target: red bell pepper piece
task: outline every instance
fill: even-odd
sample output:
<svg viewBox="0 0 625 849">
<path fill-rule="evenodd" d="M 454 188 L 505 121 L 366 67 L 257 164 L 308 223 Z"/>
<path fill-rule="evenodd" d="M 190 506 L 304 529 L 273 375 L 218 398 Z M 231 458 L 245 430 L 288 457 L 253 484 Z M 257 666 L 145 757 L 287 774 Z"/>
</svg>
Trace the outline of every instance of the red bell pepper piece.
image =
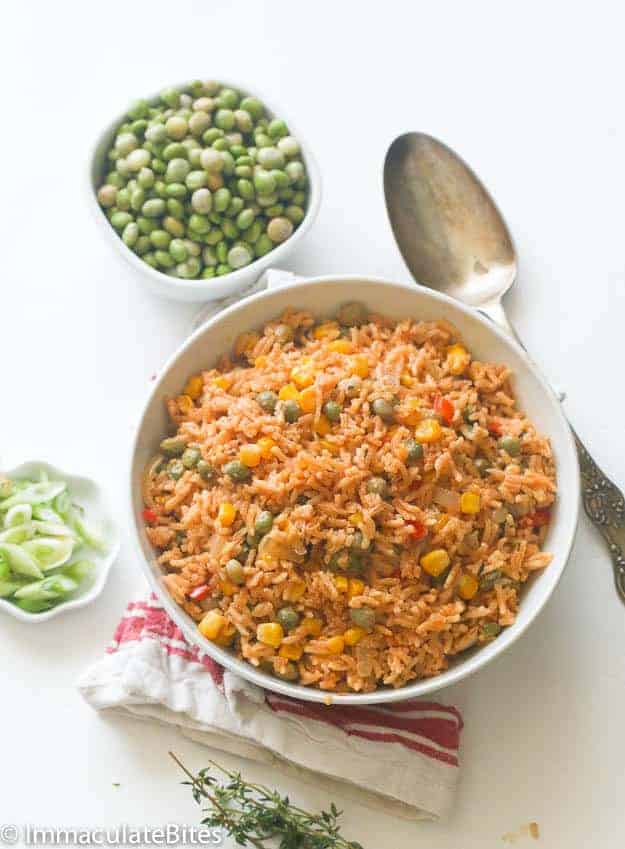
<svg viewBox="0 0 625 849">
<path fill-rule="evenodd" d="M 151 523 L 155 523 L 158 518 L 155 512 L 151 509 L 145 508 L 142 512 L 143 519 L 147 522 Z"/>
<path fill-rule="evenodd" d="M 189 594 L 189 598 L 194 601 L 201 601 L 207 597 L 211 593 L 211 589 L 208 584 L 203 584 L 194 588 Z"/>
<path fill-rule="evenodd" d="M 434 409 L 437 414 L 440 415 L 446 424 L 451 424 L 454 417 L 455 408 L 452 402 L 441 396 L 436 396 L 434 403 Z"/>
<path fill-rule="evenodd" d="M 411 529 L 410 534 L 412 540 L 417 541 L 421 541 L 426 537 L 428 532 L 427 527 L 422 523 L 418 521 L 414 522 L 408 523 L 408 527 Z"/>
</svg>

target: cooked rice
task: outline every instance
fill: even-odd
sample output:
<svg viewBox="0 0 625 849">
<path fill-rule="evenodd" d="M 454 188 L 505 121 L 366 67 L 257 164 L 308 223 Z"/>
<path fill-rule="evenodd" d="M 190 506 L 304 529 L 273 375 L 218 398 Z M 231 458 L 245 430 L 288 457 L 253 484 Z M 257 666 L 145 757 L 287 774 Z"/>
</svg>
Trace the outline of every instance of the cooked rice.
<svg viewBox="0 0 625 849">
<path fill-rule="evenodd" d="M 198 623 L 210 608 L 219 609 L 232 627 L 231 650 L 239 657 L 276 675 L 294 677 L 302 684 L 337 692 L 367 692 L 441 674 L 454 654 L 493 640 L 493 623 L 504 628 L 514 622 L 519 603 L 519 589 L 532 573 L 548 565 L 552 555 L 541 551 L 556 490 L 551 444 L 517 408 L 507 366 L 472 360 L 460 375 L 449 372 L 448 347 L 459 342 L 457 330 L 446 321 L 393 321 L 371 314 L 364 325 L 346 330 L 330 323 L 325 338 L 314 338 L 315 321 L 311 314 L 289 310 L 258 334 L 244 334 L 217 368 L 203 371 L 201 396 L 194 401 L 183 395 L 168 401 L 168 410 L 178 436 L 201 449 L 202 457 L 218 470 L 214 479 L 206 483 L 193 468 L 174 481 L 165 461 L 152 465 L 145 479 L 144 496 L 149 516 L 147 535 L 158 550 L 167 590 Z M 305 356 L 315 374 L 316 408 L 291 424 L 284 422 L 282 400 L 273 414 L 262 411 L 255 396 L 266 389 L 278 393 Z M 404 443 L 414 435 L 414 417 L 405 402 L 417 398 L 421 417 L 428 418 L 441 396 L 453 404 L 453 421 L 443 421 L 440 441 L 424 445 L 423 459 L 408 466 Z M 256 638 L 258 624 L 275 621 L 278 610 L 286 605 L 296 608 L 301 624 L 285 634 L 281 646 L 302 646 L 305 652 L 295 664 Z M 274 440 L 270 459 L 263 459 L 245 483 L 234 482 L 221 470 L 244 446 L 262 437 Z M 335 656 L 324 653 L 328 638 L 344 634 L 352 625 L 350 608 L 371 607 L 377 617 L 373 630 Z M 363 592 L 352 597 L 337 586 L 336 576 L 342 574 L 340 553 L 359 542 L 361 546 Z M 337 384 L 349 374 L 354 355 L 365 355 L 370 371 L 351 400 Z M 261 509 L 274 515 L 273 529 L 243 556 L 241 549 Z M 422 568 L 420 558 L 433 549 L 446 549 L 451 566 L 437 579 Z M 329 397 L 343 405 L 340 420 L 322 437 L 313 430 Z M 223 584 L 225 564 L 233 557 L 244 562 L 245 585 Z M 371 400 L 382 397 L 395 403 L 395 422 L 387 425 L 371 411 Z M 458 580 L 467 573 L 476 577 L 481 589 L 468 601 L 458 595 Z M 459 511 L 459 495 L 467 491 L 480 495 L 480 511 L 473 516 Z M 221 502 L 231 502 L 238 510 L 232 527 L 222 527 L 216 516 Z M 373 476 L 382 476 L 389 482 L 388 498 L 366 492 L 366 483 Z M 508 435 L 520 438 L 521 454 L 515 459 L 500 449 L 499 438 Z M 352 341 L 353 354 L 333 353 L 328 343 L 341 335 Z M 208 584 L 211 595 L 199 603 L 188 598 L 194 587 Z M 294 330 L 294 340 L 284 344 L 275 327 L 286 322 Z M 321 633 L 310 636 L 304 623 L 309 616 L 321 621 Z M 477 456 L 488 459 L 488 470 L 480 474 L 474 462 Z M 424 525 L 428 536 L 415 543 L 415 529 Z M 214 383 L 223 374 L 232 384 L 225 390 Z M 302 580 L 306 585 L 302 597 L 291 600 Z"/>
</svg>

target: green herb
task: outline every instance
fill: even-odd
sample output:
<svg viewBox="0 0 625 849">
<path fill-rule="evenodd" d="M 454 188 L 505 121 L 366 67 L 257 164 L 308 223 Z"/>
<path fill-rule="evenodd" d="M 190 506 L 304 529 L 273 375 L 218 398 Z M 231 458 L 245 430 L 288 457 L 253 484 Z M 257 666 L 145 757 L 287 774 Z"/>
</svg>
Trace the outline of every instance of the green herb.
<svg viewBox="0 0 625 849">
<path fill-rule="evenodd" d="M 201 770 L 194 776 L 171 751 L 170 756 L 189 778 L 184 784 L 191 787 L 193 797 L 199 805 L 209 804 L 203 810 L 207 815 L 201 824 L 213 828 L 221 828 L 241 846 L 251 845 L 260 849 L 268 849 L 270 841 L 278 840 L 279 849 L 364 849 L 359 843 L 347 840 L 341 836 L 337 822 L 342 813 L 332 803 L 329 811 L 310 813 L 294 805 L 287 796 L 283 796 L 263 785 L 245 781 L 240 773 L 230 771 L 210 760 L 211 767 Z M 211 775 L 211 770 L 216 770 L 220 776 Z"/>
</svg>

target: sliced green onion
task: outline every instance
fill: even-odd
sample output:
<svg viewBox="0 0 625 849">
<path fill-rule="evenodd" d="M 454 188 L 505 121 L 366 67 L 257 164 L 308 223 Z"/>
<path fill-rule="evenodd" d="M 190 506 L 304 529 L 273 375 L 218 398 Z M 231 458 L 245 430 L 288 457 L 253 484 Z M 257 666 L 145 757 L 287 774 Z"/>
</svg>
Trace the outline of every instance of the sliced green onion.
<svg viewBox="0 0 625 849">
<path fill-rule="evenodd" d="M 29 504 L 17 504 L 10 508 L 5 516 L 4 523 L 5 528 L 9 528 L 29 522 L 32 518 L 32 506 Z"/>
<path fill-rule="evenodd" d="M 70 559 L 74 546 L 74 540 L 70 537 L 63 537 L 59 538 L 51 537 L 38 537 L 24 542 L 21 547 L 35 559 L 39 567 L 44 571 L 58 567 L 65 563 Z"/>
<path fill-rule="evenodd" d="M 27 504 L 34 505 L 43 503 L 55 499 L 58 495 L 66 490 L 67 484 L 58 480 L 53 482 L 41 481 L 38 483 L 32 483 L 22 488 L 18 488 L 17 492 L 0 502 L 0 511 L 7 511 L 12 507 L 19 504 Z"/>
<path fill-rule="evenodd" d="M 25 551 L 18 545 L 4 542 L 0 542 L 0 553 L 4 554 L 12 571 L 16 574 L 39 579 L 43 578 L 43 574 L 36 561 L 29 553 Z"/>
</svg>

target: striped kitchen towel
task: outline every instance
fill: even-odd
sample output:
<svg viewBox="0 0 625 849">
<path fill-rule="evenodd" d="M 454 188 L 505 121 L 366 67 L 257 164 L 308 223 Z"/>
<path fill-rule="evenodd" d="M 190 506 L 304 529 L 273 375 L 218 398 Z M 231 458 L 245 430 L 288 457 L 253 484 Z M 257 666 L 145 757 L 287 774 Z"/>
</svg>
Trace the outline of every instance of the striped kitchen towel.
<svg viewBox="0 0 625 849">
<path fill-rule="evenodd" d="M 147 600 L 130 603 L 103 658 L 82 676 L 78 688 L 91 707 L 175 725 L 194 740 L 232 754 L 273 765 L 298 778 L 318 783 L 320 776 L 329 792 L 339 792 L 358 801 L 410 819 L 440 819 L 452 808 L 459 771 L 458 755 L 462 718 L 455 708 L 432 702 L 408 701 L 377 706 L 330 706 L 291 699 L 262 689 L 223 668 L 188 642 L 154 597 Z"/>
</svg>

